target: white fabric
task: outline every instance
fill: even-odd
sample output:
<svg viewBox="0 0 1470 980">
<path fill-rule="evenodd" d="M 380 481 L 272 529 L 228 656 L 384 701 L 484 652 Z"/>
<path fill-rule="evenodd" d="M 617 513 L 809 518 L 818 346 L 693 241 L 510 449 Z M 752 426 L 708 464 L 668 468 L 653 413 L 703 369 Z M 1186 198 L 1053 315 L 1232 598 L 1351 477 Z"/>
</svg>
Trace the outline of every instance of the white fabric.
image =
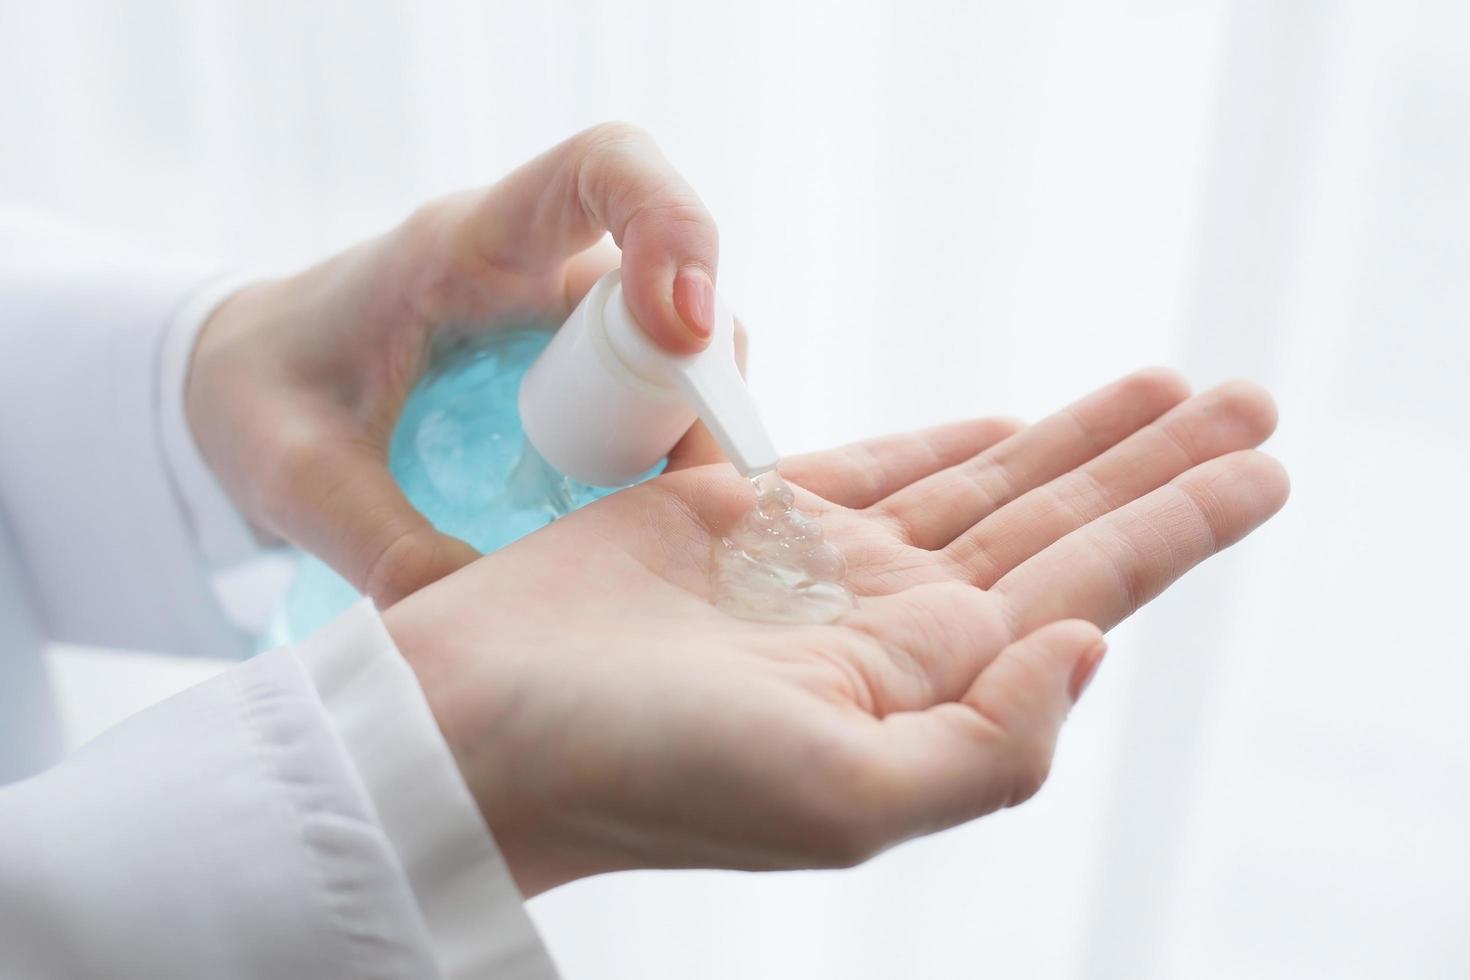
<svg viewBox="0 0 1470 980">
<path fill-rule="evenodd" d="M 433 977 L 437 973 L 425 927 L 392 849 L 333 738 L 310 680 L 289 650 L 262 655 L 124 722 L 45 773 L 0 790 L 0 975 L 145 980 L 168 976 L 253 980 L 265 977 Z"/>
<path fill-rule="evenodd" d="M 314 636 L 302 658 L 329 712 L 330 720 L 374 806 L 375 813 L 405 871 L 446 976 L 455 978 L 488 977 L 509 980 L 546 980 L 556 975 L 518 897 L 516 886 L 438 730 L 417 682 L 367 599 Z"/>
<path fill-rule="evenodd" d="M 160 258 L 126 241 L 76 229 L 32 213 L 0 207 L 0 499 L 43 631 L 52 639 L 193 654 L 240 655 L 246 640 L 226 623 L 213 599 L 204 566 L 164 462 L 160 433 L 159 357 L 163 334 L 190 294 L 210 273 L 209 267 L 188 259 Z"/>
<path fill-rule="evenodd" d="M 0 787 L 0 977 L 426 977 L 546 980 L 556 974 L 523 909 L 520 896 L 415 682 L 373 608 L 366 600 L 300 647 L 263 654 L 122 723 L 49 770 Z M 193 340 L 207 316 L 236 284 L 197 262 L 159 259 L 136 247 L 15 209 L 0 209 L 0 705 L 0 784 L 52 762 L 59 741 L 39 649 L 47 638 L 215 654 L 240 652 L 247 643 L 213 604 L 209 568 L 251 554 L 257 542 L 202 462 L 182 414 L 182 391 Z"/>
<path fill-rule="evenodd" d="M 49 674 L 41 655 L 45 639 L 30 603 L 30 589 L 16 560 L 6 517 L 0 510 L 0 733 L 0 786 L 38 771 L 60 758 L 64 737 Z"/>
</svg>

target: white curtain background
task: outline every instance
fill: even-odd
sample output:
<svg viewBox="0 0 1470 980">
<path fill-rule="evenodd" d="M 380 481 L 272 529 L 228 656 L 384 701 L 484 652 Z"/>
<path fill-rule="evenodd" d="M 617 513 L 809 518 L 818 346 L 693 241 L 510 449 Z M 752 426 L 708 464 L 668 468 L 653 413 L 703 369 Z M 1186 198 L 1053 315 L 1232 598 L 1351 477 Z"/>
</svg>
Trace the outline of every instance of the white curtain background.
<svg viewBox="0 0 1470 980">
<path fill-rule="evenodd" d="M 793 451 L 982 412 L 1037 416 L 1137 365 L 1180 366 L 1200 387 L 1241 374 L 1278 393 L 1283 423 L 1271 446 L 1293 473 L 1294 498 L 1272 525 L 1186 580 L 1116 633 L 1110 658 L 1067 728 L 1049 787 L 1021 809 L 896 849 L 854 872 L 769 875 L 637 873 L 577 883 L 531 903 L 567 978 L 1016 978 L 1459 977 L 1470 975 L 1470 649 L 1464 618 L 1470 551 L 1470 9 L 1460 0 L 1051 0 L 1027 3 L 773 3 L 53 2 L 0 1 L 0 195 L 248 266 L 289 269 L 390 224 L 424 198 L 494 177 L 587 124 L 622 117 L 648 127 L 700 191 L 722 226 L 721 285 L 753 332 L 752 383 L 782 446 Z M 217 665 L 62 649 L 51 659 L 76 739 Z"/>
</svg>

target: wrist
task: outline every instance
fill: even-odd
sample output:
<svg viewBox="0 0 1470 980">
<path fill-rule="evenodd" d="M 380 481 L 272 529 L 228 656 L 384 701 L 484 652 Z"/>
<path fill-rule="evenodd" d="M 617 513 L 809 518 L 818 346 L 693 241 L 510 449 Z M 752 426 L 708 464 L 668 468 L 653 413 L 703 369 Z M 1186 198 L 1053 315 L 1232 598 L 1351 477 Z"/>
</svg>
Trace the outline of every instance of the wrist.
<svg viewBox="0 0 1470 980">
<path fill-rule="evenodd" d="M 416 902 L 440 967 L 447 977 L 494 972 L 540 954 L 540 945 L 522 904 L 522 896 L 444 744 L 421 690 L 377 612 L 364 600 L 297 646 L 295 651 L 318 694 L 327 721 L 371 806 L 372 817 Z"/>
<path fill-rule="evenodd" d="M 501 711 L 475 692 L 498 687 L 493 679 L 487 683 L 483 673 L 492 668 L 488 656 L 477 657 L 474 664 L 456 664 L 441 641 L 445 625 L 418 614 L 412 596 L 381 612 L 382 621 L 395 646 L 415 676 L 435 722 L 466 785 L 521 891 L 528 897 L 551 887 L 536 861 L 523 846 L 530 821 L 516 792 L 514 751 L 507 726 L 496 721 Z"/>
<path fill-rule="evenodd" d="M 199 328 L 189 355 L 183 390 L 183 416 L 188 429 L 202 459 L 237 508 L 258 532 L 268 530 L 261 521 L 259 503 L 250 492 L 249 468 L 241 460 L 250 455 L 247 448 L 258 437 L 249 417 L 251 390 L 258 384 L 256 368 L 259 359 L 250 342 L 253 333 L 274 316 L 275 294 L 280 288 L 278 280 L 261 280 L 242 286 L 220 302 Z"/>
<path fill-rule="evenodd" d="M 595 830 L 600 816 L 589 786 L 606 775 L 604 769 L 587 770 L 566 726 L 555 723 L 566 692 L 521 680 L 529 671 L 518 670 L 518 665 L 538 660 L 542 651 L 516 642 L 510 628 L 494 648 L 455 629 L 456 618 L 436 602 L 434 585 L 401 601 L 382 613 L 383 624 L 417 679 L 433 717 L 518 887 L 527 898 L 579 878 L 630 866 L 612 855 Z M 505 623 L 514 623 L 515 610 L 505 609 Z M 482 594 L 496 595 L 493 585 Z"/>
<path fill-rule="evenodd" d="M 197 423 L 200 387 L 196 380 L 196 362 L 201 338 L 223 308 L 249 287 L 252 279 L 242 274 L 217 275 L 199 285 L 171 321 L 159 347 L 157 366 L 160 446 L 170 480 L 202 558 L 212 567 L 223 567 L 254 555 L 262 545 L 274 543 L 247 519 L 239 503 L 205 453 L 205 441 Z"/>
</svg>

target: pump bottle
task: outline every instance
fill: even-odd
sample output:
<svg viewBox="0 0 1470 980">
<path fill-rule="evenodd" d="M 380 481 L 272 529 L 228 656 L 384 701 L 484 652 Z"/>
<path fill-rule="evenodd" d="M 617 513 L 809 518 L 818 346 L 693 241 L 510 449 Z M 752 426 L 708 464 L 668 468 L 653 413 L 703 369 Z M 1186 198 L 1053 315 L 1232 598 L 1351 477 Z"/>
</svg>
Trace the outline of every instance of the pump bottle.
<svg viewBox="0 0 1470 980">
<path fill-rule="evenodd" d="M 651 476 L 697 416 L 703 419 L 739 472 L 750 476 L 774 467 L 777 457 L 739 373 L 734 354 L 734 321 L 723 302 L 717 303 L 715 330 L 707 350 L 691 356 L 670 355 L 653 345 L 626 308 L 617 271 L 599 281 L 556 334 L 534 329 L 487 333 L 431 367 L 409 398 L 390 444 L 389 467 L 408 498 L 437 528 L 489 553 L 602 496 Z M 261 642 L 262 649 L 303 639 L 356 601 L 356 591 L 320 561 L 304 554 Z"/>
</svg>

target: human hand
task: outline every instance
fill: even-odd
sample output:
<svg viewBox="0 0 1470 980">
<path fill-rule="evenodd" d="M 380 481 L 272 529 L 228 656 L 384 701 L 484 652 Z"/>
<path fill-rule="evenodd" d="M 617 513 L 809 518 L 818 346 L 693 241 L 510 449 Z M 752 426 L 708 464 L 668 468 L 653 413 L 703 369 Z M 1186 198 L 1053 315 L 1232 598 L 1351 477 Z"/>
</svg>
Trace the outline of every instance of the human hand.
<svg viewBox="0 0 1470 980">
<path fill-rule="evenodd" d="M 186 393 L 186 414 L 203 455 L 237 505 L 257 527 L 314 552 L 382 607 L 479 557 L 469 544 L 436 531 L 407 501 L 387 468 L 387 447 L 403 404 L 424 369 L 435 334 L 564 319 L 598 277 L 619 264 L 618 250 L 600 243 L 606 230 L 621 247 L 625 296 L 639 323 L 665 348 L 682 354 L 705 346 L 713 327 L 717 232 L 697 196 L 640 130 L 610 123 L 574 137 L 484 190 L 466 192 L 426 205 L 399 227 L 300 274 L 246 288 L 225 303 L 205 326 L 195 347 Z M 698 425 L 670 458 L 671 469 L 722 458 L 706 432 Z"/>
<path fill-rule="evenodd" d="M 780 469 L 847 559 L 858 607 L 832 625 L 788 626 L 737 620 L 710 605 L 711 543 L 750 506 L 754 492 L 726 465 L 669 474 L 593 504 L 404 600 L 384 620 L 413 669 L 520 886 L 529 895 L 579 877 L 615 869 L 690 866 L 760 869 L 850 865 L 898 841 L 954 825 L 1030 797 L 1045 779 L 1058 729 L 1102 652 L 1100 631 L 1126 618 L 1195 564 L 1240 539 L 1283 505 L 1289 487 L 1279 463 L 1253 450 L 1275 427 L 1275 408 L 1262 389 L 1237 381 L 1192 398 L 1174 374 L 1151 371 L 1133 375 L 1026 429 L 996 419 L 966 422 L 788 460 Z"/>
</svg>

